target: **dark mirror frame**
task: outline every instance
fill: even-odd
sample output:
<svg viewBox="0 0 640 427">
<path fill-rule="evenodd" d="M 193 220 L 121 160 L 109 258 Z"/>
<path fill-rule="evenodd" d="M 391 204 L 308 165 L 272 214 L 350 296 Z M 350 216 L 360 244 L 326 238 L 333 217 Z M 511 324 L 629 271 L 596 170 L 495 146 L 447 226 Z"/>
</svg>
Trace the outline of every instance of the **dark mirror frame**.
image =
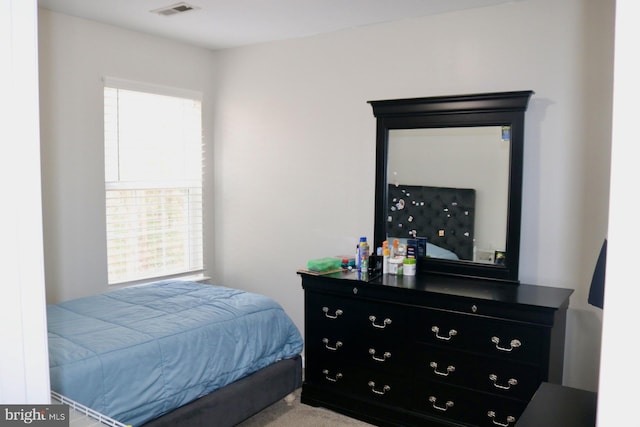
<svg viewBox="0 0 640 427">
<path fill-rule="evenodd" d="M 375 247 L 379 247 L 386 238 L 387 198 L 387 176 L 389 137 L 389 130 L 402 129 L 464 127 L 493 126 L 510 126 L 511 130 L 507 224 L 505 248 L 507 256 L 503 265 L 480 263 L 462 260 L 450 260 L 422 257 L 418 261 L 418 271 L 499 280 L 518 284 L 521 217 L 524 133 L 524 117 L 528 102 L 534 91 L 519 91 L 448 96 L 373 101 L 369 101 L 373 109 L 373 113 L 377 120 L 376 153 L 376 179 L 374 237 Z"/>
</svg>

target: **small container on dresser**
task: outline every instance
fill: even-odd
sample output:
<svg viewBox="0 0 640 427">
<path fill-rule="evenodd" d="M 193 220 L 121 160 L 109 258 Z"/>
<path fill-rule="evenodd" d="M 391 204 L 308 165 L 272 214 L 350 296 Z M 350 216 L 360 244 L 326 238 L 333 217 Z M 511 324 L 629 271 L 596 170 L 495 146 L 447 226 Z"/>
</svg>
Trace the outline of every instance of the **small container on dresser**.
<svg viewBox="0 0 640 427">
<path fill-rule="evenodd" d="M 320 276 L 301 273 L 305 297 L 305 380 L 302 393 L 302 402 L 317 406 L 323 406 L 377 425 L 492 426 L 513 427 L 542 381 L 561 382 L 566 312 L 572 290 L 539 286 L 503 284 L 497 281 L 426 275 L 411 277 L 383 275 L 367 281 L 358 280 L 358 274 L 344 272 Z"/>
</svg>

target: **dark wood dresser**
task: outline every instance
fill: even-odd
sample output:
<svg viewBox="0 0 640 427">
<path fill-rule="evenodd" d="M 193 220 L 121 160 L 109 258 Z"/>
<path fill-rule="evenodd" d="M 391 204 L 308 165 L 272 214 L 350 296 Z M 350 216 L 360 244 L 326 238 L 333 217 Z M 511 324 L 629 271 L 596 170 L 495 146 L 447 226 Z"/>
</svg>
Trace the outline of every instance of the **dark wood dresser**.
<svg viewBox="0 0 640 427">
<path fill-rule="evenodd" d="M 541 382 L 562 383 L 566 315 L 571 289 L 557 288 L 437 275 L 360 277 L 357 272 L 343 272 L 318 276 L 300 272 L 305 298 L 305 377 L 301 401 L 312 406 L 322 406 L 380 426 L 514 426 Z"/>
</svg>

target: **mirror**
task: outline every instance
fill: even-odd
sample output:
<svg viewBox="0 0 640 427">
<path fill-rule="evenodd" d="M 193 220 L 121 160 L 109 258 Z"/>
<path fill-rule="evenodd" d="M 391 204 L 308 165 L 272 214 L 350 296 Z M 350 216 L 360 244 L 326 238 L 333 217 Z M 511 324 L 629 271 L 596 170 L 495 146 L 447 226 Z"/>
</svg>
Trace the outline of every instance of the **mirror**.
<svg viewBox="0 0 640 427">
<path fill-rule="evenodd" d="M 384 240 L 406 242 L 416 245 L 420 271 L 496 279 L 518 283 L 524 115 L 532 91 L 520 91 L 456 96 L 370 101 L 377 121 L 376 193 L 374 243 L 379 247 Z"/>
<path fill-rule="evenodd" d="M 501 260 L 495 257 L 496 252 L 505 254 L 507 220 L 510 134 L 508 127 L 495 126 L 473 127 L 405 129 L 389 130 L 388 164 L 387 169 L 389 200 L 386 234 L 391 241 L 396 238 L 405 244 L 407 239 L 422 236 L 447 237 L 447 219 L 452 218 L 458 207 L 465 223 L 461 225 L 459 217 L 454 219 L 459 223 L 454 225 L 468 243 L 460 242 L 448 248 L 427 241 L 426 255 L 432 258 L 459 259 L 492 264 Z M 426 206 L 434 201 L 421 198 L 419 193 L 406 192 L 407 184 L 416 187 L 433 187 L 432 197 L 445 197 L 445 189 L 468 189 L 472 198 L 464 203 L 462 199 L 453 201 L 454 206 L 432 206 L 436 211 L 428 212 Z M 445 215 L 436 233 L 425 228 L 429 225 L 420 220 L 427 216 L 434 216 Z M 449 165 L 457 165 L 456 173 L 452 174 Z M 448 246 L 445 238 L 443 245 Z"/>
</svg>

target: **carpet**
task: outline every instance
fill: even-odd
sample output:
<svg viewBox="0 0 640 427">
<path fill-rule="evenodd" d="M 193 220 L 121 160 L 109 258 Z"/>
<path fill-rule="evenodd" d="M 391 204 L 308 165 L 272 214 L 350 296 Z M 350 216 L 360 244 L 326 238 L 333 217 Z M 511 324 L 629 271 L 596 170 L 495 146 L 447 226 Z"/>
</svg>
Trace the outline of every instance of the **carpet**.
<svg viewBox="0 0 640 427">
<path fill-rule="evenodd" d="M 348 427 L 366 427 L 371 425 L 334 412 L 324 408 L 310 406 L 300 402 L 300 398 L 301 388 L 294 392 L 295 399 L 290 406 L 282 399 L 250 418 L 238 425 L 237 427 Z"/>
</svg>

